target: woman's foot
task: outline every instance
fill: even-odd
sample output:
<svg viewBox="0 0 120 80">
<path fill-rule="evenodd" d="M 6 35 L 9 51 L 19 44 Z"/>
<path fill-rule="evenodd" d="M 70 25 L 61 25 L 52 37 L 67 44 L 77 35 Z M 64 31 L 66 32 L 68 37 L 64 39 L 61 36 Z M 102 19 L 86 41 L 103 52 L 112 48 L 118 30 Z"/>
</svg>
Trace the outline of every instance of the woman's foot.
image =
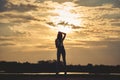
<svg viewBox="0 0 120 80">
<path fill-rule="evenodd" d="M 65 70 L 64 75 L 67 75 L 67 72 Z"/>
<path fill-rule="evenodd" d="M 56 75 L 60 74 L 58 73 L 60 72 L 56 72 Z"/>
</svg>

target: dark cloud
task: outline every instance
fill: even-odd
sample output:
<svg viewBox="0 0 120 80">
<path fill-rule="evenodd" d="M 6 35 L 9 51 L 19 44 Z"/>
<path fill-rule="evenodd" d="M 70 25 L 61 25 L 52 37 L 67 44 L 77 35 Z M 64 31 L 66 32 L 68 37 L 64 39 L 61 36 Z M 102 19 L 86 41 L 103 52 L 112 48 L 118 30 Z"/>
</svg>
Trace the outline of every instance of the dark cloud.
<svg viewBox="0 0 120 80">
<path fill-rule="evenodd" d="M 0 12 L 3 11 L 5 11 L 7 9 L 6 5 L 8 1 L 6 0 L 0 0 Z"/>
<path fill-rule="evenodd" d="M 112 3 L 114 7 L 116 7 L 120 8 L 120 0 L 111 0 L 114 1 L 110 3 Z"/>
<path fill-rule="evenodd" d="M 120 42 L 120 38 L 111 38 L 109 37 L 104 40 L 105 41 L 113 42 L 111 41 L 115 42 L 119 42 L 118 43 Z"/>
<path fill-rule="evenodd" d="M 116 23 L 118 22 L 110 24 L 113 26 L 117 26 L 120 27 L 120 23 Z"/>
<path fill-rule="evenodd" d="M 51 48 L 47 45 L 36 45 L 35 47 L 37 48 L 46 49 Z"/>
<path fill-rule="evenodd" d="M 119 13 L 117 14 L 106 14 L 102 16 L 103 18 L 112 19 L 120 19 L 120 14 Z"/>
<path fill-rule="evenodd" d="M 46 1 L 44 0 L 36 0 L 35 3 L 40 3 Z M 46 0 L 48 1 L 50 0 Z"/>
<path fill-rule="evenodd" d="M 4 43 L 0 44 L 0 46 L 14 46 L 16 44 L 10 43 Z"/>
<path fill-rule="evenodd" d="M 14 19 L 15 18 L 19 19 L 23 19 L 23 21 L 30 20 L 34 20 L 37 21 L 35 20 L 39 21 L 40 20 L 34 17 L 35 16 L 27 15 L 20 15 L 8 14 L 4 14 L 5 17 L 8 17 Z"/>
<path fill-rule="evenodd" d="M 37 6 L 30 4 L 22 4 L 22 3 L 19 5 L 15 4 L 17 5 L 11 3 L 10 1 L 6 0 L 0 0 L 0 12 L 6 11 L 15 10 L 21 12 L 23 12 L 33 10 L 38 10 L 36 9 L 37 7 Z"/>
<path fill-rule="evenodd" d="M 49 46 L 42 45 L 38 45 L 35 47 L 40 48 L 47 48 Z"/>
<path fill-rule="evenodd" d="M 87 6 L 91 7 L 96 6 L 100 6 L 104 3 L 103 2 L 102 0 L 75 0 L 74 2 L 80 5 L 81 6 Z"/>
<path fill-rule="evenodd" d="M 0 37 L 0 41 L 13 41 L 13 39 L 11 38 L 4 37 Z"/>
<path fill-rule="evenodd" d="M 4 14 L 0 16 L 1 19 L 9 19 L 11 21 L 8 23 L 0 23 L 0 26 L 5 26 L 9 25 L 12 26 L 14 24 L 18 23 L 22 23 L 29 22 L 31 20 L 44 22 L 46 20 L 41 18 L 42 19 L 38 19 L 38 18 L 31 15 L 27 15 L 26 13 L 26 15 L 22 15 L 16 14 L 6 13 L 8 14 Z"/>
<path fill-rule="evenodd" d="M 58 3 L 70 2 L 74 0 L 37 0 L 34 2 L 39 3 L 41 3 L 47 1 L 60 2 Z"/>
<path fill-rule="evenodd" d="M 73 24 L 69 24 L 68 22 L 62 21 L 57 24 L 57 25 L 52 22 L 48 22 L 45 24 L 47 24 L 54 27 L 58 25 L 69 26 L 71 26 L 72 29 L 76 29 L 85 28 L 83 27 L 77 26 Z"/>
<path fill-rule="evenodd" d="M 61 3 L 66 2 L 72 2 L 74 0 L 52 0 L 52 1 Z"/>
<path fill-rule="evenodd" d="M 106 8 L 98 7 L 100 8 L 96 8 L 95 10 L 99 10 L 104 11 L 102 10 L 112 11 L 115 9 L 111 8 Z"/>
<path fill-rule="evenodd" d="M 54 27 L 55 26 L 57 26 L 52 22 L 48 22 L 45 24 L 47 24 Z"/>
<path fill-rule="evenodd" d="M 9 6 L 12 7 L 8 10 L 15 10 L 21 12 L 23 12 L 33 10 L 37 10 L 37 6 L 29 4 L 25 5 L 26 4 L 14 5 L 13 4 Z"/>
<path fill-rule="evenodd" d="M 117 7 L 120 8 L 120 0 L 75 0 L 74 2 L 80 5 L 81 6 L 86 6 L 91 7 L 98 6 L 102 6 L 104 4 L 113 4 L 113 7 Z"/>
<path fill-rule="evenodd" d="M 29 5 L 29 1 L 26 0 L 27 3 L 28 1 L 28 4 L 24 4 L 22 3 L 18 5 L 17 4 L 13 4 L 13 3 L 7 0 L 0 0 L 0 12 L 5 11 L 15 10 L 21 12 L 23 12 L 33 10 L 37 10 L 38 6 L 36 4 L 35 6 L 34 3 L 38 3 L 41 2 L 39 3 L 44 3 L 46 1 L 50 1 L 52 0 L 38 0 L 37 0 L 34 2 L 33 1 L 33 4 L 30 4 Z M 100 6 L 104 4 L 113 4 L 113 7 L 117 7 L 120 8 L 120 4 L 119 6 L 120 2 L 120 0 L 75 0 L 73 1 L 81 6 L 94 6 L 92 7 L 96 6 Z M 52 1 L 53 2 L 65 3 L 63 2 L 71 2 L 74 0 L 53 0 Z"/>
<path fill-rule="evenodd" d="M 76 26 L 72 24 L 71 23 L 72 29 L 80 29 L 85 27 L 77 26 Z"/>
<path fill-rule="evenodd" d="M 119 21 L 120 21 L 119 17 L 118 19 L 111 19 L 110 22 L 115 22 L 115 23 Z"/>
</svg>

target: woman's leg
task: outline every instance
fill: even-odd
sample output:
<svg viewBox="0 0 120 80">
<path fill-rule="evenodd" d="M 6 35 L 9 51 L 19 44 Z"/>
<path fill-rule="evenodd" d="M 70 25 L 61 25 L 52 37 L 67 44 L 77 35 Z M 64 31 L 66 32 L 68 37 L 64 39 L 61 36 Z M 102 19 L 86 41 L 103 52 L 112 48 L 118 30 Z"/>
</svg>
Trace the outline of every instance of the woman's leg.
<svg viewBox="0 0 120 80">
<path fill-rule="evenodd" d="M 64 67 L 65 75 L 66 73 L 66 53 L 64 48 L 63 47 L 62 54 L 62 55 Z"/>
<path fill-rule="evenodd" d="M 60 73 L 59 72 L 59 68 L 60 60 L 60 52 L 58 48 L 57 52 L 57 56 L 56 69 L 56 74 Z"/>
<path fill-rule="evenodd" d="M 64 66 L 66 66 L 66 54 L 65 51 L 62 55 Z"/>
</svg>

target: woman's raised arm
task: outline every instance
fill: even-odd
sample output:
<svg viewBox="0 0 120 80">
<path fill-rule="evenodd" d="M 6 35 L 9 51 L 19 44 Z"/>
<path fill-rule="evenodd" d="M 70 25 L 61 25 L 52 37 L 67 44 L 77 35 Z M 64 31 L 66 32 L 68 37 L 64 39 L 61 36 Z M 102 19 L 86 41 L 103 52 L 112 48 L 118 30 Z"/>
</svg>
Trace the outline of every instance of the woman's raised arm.
<svg viewBox="0 0 120 80">
<path fill-rule="evenodd" d="M 64 35 L 62 39 L 63 41 L 65 39 L 66 35 L 66 33 L 61 33 Z"/>
</svg>

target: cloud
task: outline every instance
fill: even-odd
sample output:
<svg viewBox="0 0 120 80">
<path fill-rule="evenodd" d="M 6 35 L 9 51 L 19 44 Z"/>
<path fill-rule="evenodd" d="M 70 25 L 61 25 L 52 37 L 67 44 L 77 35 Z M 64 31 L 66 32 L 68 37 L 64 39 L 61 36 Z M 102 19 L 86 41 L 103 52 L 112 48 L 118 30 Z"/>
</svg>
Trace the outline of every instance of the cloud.
<svg viewBox="0 0 120 80">
<path fill-rule="evenodd" d="M 94 49 L 92 48 L 97 49 L 102 49 L 100 48 L 107 49 L 111 49 L 112 51 L 112 48 L 116 50 L 118 51 L 120 49 L 120 39 L 118 38 L 106 38 L 106 39 L 98 41 L 89 41 L 83 40 L 85 41 L 81 40 L 78 40 L 73 43 L 73 42 L 69 43 L 65 43 L 67 44 L 65 45 L 71 49 L 73 48 L 71 47 L 81 48 L 85 48 Z M 73 41 L 74 41 L 74 40 L 73 39 Z M 117 52 L 117 53 L 118 53 L 119 52 Z M 118 49 L 118 50 L 117 50 L 117 49 Z"/>
<path fill-rule="evenodd" d="M 15 10 L 21 12 L 22 12 L 33 10 L 38 10 L 36 9 L 37 7 L 37 6 L 29 4 L 25 5 L 23 4 L 19 4 L 21 5 L 10 5 L 11 8 L 7 9 L 10 10 Z"/>
<path fill-rule="evenodd" d="M 37 7 L 37 6 L 30 4 L 21 4 L 23 3 L 19 4 L 14 4 L 8 0 L 0 0 L 0 12 L 7 11 L 15 10 L 21 12 L 23 12 L 33 10 L 38 10 L 36 9 Z"/>
<path fill-rule="evenodd" d="M 73 30 L 77 30 L 83 28 L 84 28 L 84 27 L 73 25 L 75 24 L 70 24 L 64 21 L 59 22 L 58 24 L 56 24 L 53 22 L 47 22 L 45 23 L 54 28 L 58 25 L 66 26 L 70 26 Z"/>
<path fill-rule="evenodd" d="M 6 0 L 0 0 L 0 12 L 1 12 L 7 9 L 6 6 L 6 5 L 8 1 Z"/>
<path fill-rule="evenodd" d="M 68 2 L 72 2 L 74 0 L 36 0 L 35 2 L 39 3 L 37 2 L 42 3 L 46 1 L 51 1 L 61 3 Z"/>
<path fill-rule="evenodd" d="M 0 41 L 13 41 L 13 39 L 8 37 L 0 37 Z"/>
<path fill-rule="evenodd" d="M 12 13 L 14 14 L 10 13 L 8 14 L 4 14 L 4 18 L 5 17 L 13 20 L 10 21 L 16 23 L 22 23 L 20 22 L 24 23 L 27 22 L 31 20 L 38 21 L 42 21 L 36 17 L 32 15 L 26 14 L 16 14 Z"/>
<path fill-rule="evenodd" d="M 46 24 L 47 24 L 54 27 L 55 26 L 57 26 L 52 22 L 46 22 Z"/>
<path fill-rule="evenodd" d="M 49 45 L 36 45 L 35 47 L 40 49 L 43 50 L 49 50 L 50 51 L 55 50 L 55 46 Z"/>
<path fill-rule="evenodd" d="M 16 44 L 12 43 L 4 43 L 0 44 L 0 46 L 4 47 L 3 46 L 5 47 L 8 46 L 14 46 Z"/>
<path fill-rule="evenodd" d="M 110 24 L 113 26 L 117 26 L 120 27 L 120 23 L 116 23 L 118 22 Z"/>
<path fill-rule="evenodd" d="M 41 48 L 48 48 L 48 46 L 46 45 L 38 45 L 34 47 Z"/>
<path fill-rule="evenodd" d="M 0 36 L 12 36 L 14 33 L 8 26 L 7 24 L 4 24 L 4 26 L 1 26 L 0 29 Z"/>
<path fill-rule="evenodd" d="M 9 36 L 14 37 L 12 36 L 21 37 L 19 36 L 23 37 L 22 36 L 30 35 L 30 33 L 25 31 L 17 30 L 12 29 L 15 27 L 13 25 L 15 24 L 11 24 L 11 25 L 8 23 L 0 23 L 0 37 L 2 36 L 11 37 Z M 20 26 L 16 26 L 18 27 L 19 30 L 20 28 Z M 22 29 L 22 28 L 21 27 L 21 29 Z"/>
<path fill-rule="evenodd" d="M 81 6 L 86 6 L 90 7 L 101 6 L 104 4 L 113 4 L 113 7 L 117 7 L 120 8 L 120 4 L 119 6 L 120 2 L 119 0 L 75 0 L 73 1 Z"/>
<path fill-rule="evenodd" d="M 116 14 L 112 13 L 114 14 L 106 14 L 102 16 L 103 18 L 112 19 L 120 19 L 120 17 L 119 13 L 114 13 Z"/>
<path fill-rule="evenodd" d="M 0 27 L 2 27 L 10 25 L 12 26 L 12 24 L 8 23 L 4 23 L 0 22 Z"/>
</svg>

